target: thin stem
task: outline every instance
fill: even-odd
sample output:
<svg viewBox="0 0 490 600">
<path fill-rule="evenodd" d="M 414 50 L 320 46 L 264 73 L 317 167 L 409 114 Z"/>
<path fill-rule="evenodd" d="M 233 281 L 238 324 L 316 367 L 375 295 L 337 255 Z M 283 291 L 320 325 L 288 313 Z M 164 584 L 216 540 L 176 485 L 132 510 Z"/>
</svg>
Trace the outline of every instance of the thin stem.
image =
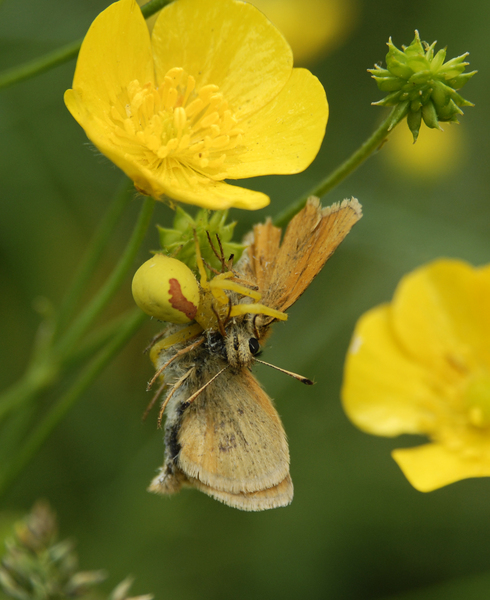
<svg viewBox="0 0 490 600">
<path fill-rule="evenodd" d="M 82 40 L 77 40 L 37 58 L 27 62 L 19 66 L 13 67 L 0 74 L 0 89 L 5 88 L 40 74 L 49 70 L 74 58 L 78 55 Z"/>
<path fill-rule="evenodd" d="M 85 332 L 109 302 L 126 276 L 138 251 L 147 230 L 153 211 L 155 201 L 147 197 L 144 203 L 131 238 L 121 259 L 104 286 L 82 313 L 67 332 L 54 347 L 47 348 L 42 354 L 38 353 L 30 364 L 24 376 L 0 395 L 0 421 L 11 411 L 25 403 L 32 401 L 43 391 L 58 380 L 62 368 L 76 358 L 80 350 L 76 348 Z"/>
<path fill-rule="evenodd" d="M 99 351 L 120 329 L 128 319 L 128 315 L 133 313 L 132 309 L 118 316 L 85 336 L 82 342 L 76 345 L 76 347 L 67 357 L 61 357 L 61 369 L 69 368 L 70 369 L 75 368 Z"/>
<path fill-rule="evenodd" d="M 289 222 L 305 205 L 308 198 L 312 195 L 322 197 L 346 178 L 364 162 L 375 150 L 379 149 L 387 136 L 397 123 L 392 120 L 397 107 L 395 107 L 388 116 L 365 142 L 345 161 L 319 184 L 310 191 L 294 202 L 272 220 L 277 227 L 285 227 Z"/>
<path fill-rule="evenodd" d="M 3 494 L 33 457 L 55 428 L 80 397 L 94 381 L 110 361 L 127 342 L 148 317 L 139 310 L 134 310 L 130 318 L 121 326 L 118 332 L 102 351 L 89 363 L 66 393 L 61 396 L 30 436 L 22 449 L 15 454 L 15 459 L 0 477 L 0 495 Z"/>
<path fill-rule="evenodd" d="M 32 365 L 23 377 L 3 392 L 0 398 L 0 421 L 12 410 L 29 401 L 33 400 L 36 396 L 53 383 L 57 379 L 58 373 L 58 365 L 53 362 L 49 363 L 49 358 L 44 365 Z"/>
<path fill-rule="evenodd" d="M 100 349 L 124 324 L 128 318 L 127 313 L 115 318 L 111 321 L 86 338 L 71 354 L 59 357 L 59 363 L 50 353 L 38 362 L 32 363 L 25 376 L 2 393 L 0 403 L 0 422 L 14 409 L 33 400 L 46 389 L 51 386 L 59 379 L 59 375 L 62 370 L 75 367 Z"/>
<path fill-rule="evenodd" d="M 147 19 L 154 14 L 172 2 L 174 0 L 151 0 L 141 7 L 142 13 L 145 19 Z"/>
<path fill-rule="evenodd" d="M 134 188 L 132 182 L 125 177 L 106 214 L 97 229 L 88 249 L 83 258 L 73 282 L 64 299 L 61 305 L 57 319 L 56 326 L 56 332 L 62 331 L 72 316 L 77 305 L 86 288 L 87 284 L 94 272 L 104 250 L 122 214 L 132 197 L 131 192 Z"/>
<path fill-rule="evenodd" d="M 76 320 L 72 326 L 55 347 L 55 352 L 59 355 L 69 354 L 80 339 L 86 332 L 89 327 L 107 305 L 121 285 L 131 266 L 143 240 L 151 220 L 155 203 L 154 199 L 147 197 L 144 202 L 139 217 L 127 246 L 118 264 L 102 288 Z"/>
<path fill-rule="evenodd" d="M 0 89 L 5 88 L 30 78 L 36 76 L 70 60 L 77 57 L 83 40 L 80 39 L 32 60 L 28 61 L 21 65 L 9 69 L 0 74 Z M 141 8 L 145 20 L 171 2 L 171 0 L 151 0 Z"/>
</svg>

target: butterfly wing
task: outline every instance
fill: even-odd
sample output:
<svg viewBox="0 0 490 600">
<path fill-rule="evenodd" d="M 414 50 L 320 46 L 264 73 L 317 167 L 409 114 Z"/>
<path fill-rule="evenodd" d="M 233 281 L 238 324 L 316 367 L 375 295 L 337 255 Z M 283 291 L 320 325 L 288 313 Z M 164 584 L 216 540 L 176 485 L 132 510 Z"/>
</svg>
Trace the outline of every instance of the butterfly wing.
<svg viewBox="0 0 490 600">
<path fill-rule="evenodd" d="M 277 485 L 264 490 L 251 493 L 239 492 L 241 493 L 230 493 L 215 489 L 205 485 L 198 480 L 190 480 L 190 484 L 210 496 L 234 508 L 247 511 L 260 511 L 289 505 L 293 498 L 293 485 L 289 473 L 286 478 Z"/>
<path fill-rule="evenodd" d="M 213 490 L 227 494 L 247 494 L 270 489 L 284 481 L 289 473 L 289 453 L 285 433 L 279 417 L 269 398 L 249 371 L 245 368 L 238 371 L 227 369 L 213 383 L 205 389 L 183 413 L 177 438 L 180 450 L 176 460 L 178 468 L 191 480 L 195 480 Z M 205 378 L 208 382 L 213 373 L 207 373 Z"/>
<path fill-rule="evenodd" d="M 280 311 L 286 311 L 301 295 L 320 271 L 325 263 L 362 215 L 361 206 L 355 197 L 322 209 L 318 199 L 312 196 L 305 206 L 290 222 L 280 244 L 281 230 L 273 225 L 270 221 L 254 227 L 253 240 L 248 249 L 248 254 L 241 270 L 243 276 L 255 282 L 262 296 L 261 303 Z"/>
</svg>

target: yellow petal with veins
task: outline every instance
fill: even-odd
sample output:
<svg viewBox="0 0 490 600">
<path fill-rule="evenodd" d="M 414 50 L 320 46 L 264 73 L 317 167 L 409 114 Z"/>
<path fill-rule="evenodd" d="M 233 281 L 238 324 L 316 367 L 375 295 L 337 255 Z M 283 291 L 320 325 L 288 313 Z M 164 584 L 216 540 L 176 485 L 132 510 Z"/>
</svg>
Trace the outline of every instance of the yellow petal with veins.
<svg viewBox="0 0 490 600">
<path fill-rule="evenodd" d="M 136 79 L 143 83 L 154 82 L 154 71 L 149 32 L 140 10 L 135 0 L 120 0 L 103 11 L 91 25 L 83 41 L 78 58 L 73 83 L 73 89 L 65 98 L 68 108 L 75 118 L 77 117 L 72 110 L 74 103 L 72 96 L 76 95 L 85 108 L 85 112 L 101 115 L 113 105 L 121 102 L 121 92 L 132 81 Z"/>
<path fill-rule="evenodd" d="M 294 69 L 288 82 L 278 95 L 264 107 L 239 124 L 243 132 L 240 147 L 228 152 L 226 166 L 227 177 L 232 178 L 252 177 L 267 174 L 291 174 L 303 171 L 313 160 L 321 146 L 328 118 L 328 105 L 324 89 L 318 79 L 305 69 Z"/>
<path fill-rule="evenodd" d="M 274 98 L 288 81 L 293 65 L 292 52 L 284 37 L 261 12 L 251 5 L 240 0 L 178 0 L 162 10 L 154 26 L 152 40 L 155 58 L 156 77 L 158 82 L 171 67 L 180 66 L 196 79 L 196 87 L 212 84 L 218 86 L 237 118 L 241 119 L 257 110 Z"/>
</svg>

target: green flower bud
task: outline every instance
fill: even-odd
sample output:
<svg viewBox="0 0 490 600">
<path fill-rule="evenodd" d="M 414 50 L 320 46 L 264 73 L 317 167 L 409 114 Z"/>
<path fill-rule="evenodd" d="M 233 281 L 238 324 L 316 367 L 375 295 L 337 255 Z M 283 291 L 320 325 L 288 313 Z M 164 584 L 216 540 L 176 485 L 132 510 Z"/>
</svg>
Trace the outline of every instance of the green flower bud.
<svg viewBox="0 0 490 600">
<path fill-rule="evenodd" d="M 400 115 L 407 116 L 407 123 L 416 142 L 422 118 L 428 127 L 440 129 L 440 122 L 448 121 L 458 123 L 458 116 L 463 113 L 460 107 L 474 105 L 460 96 L 457 91 L 477 72 L 463 73 L 469 63 L 464 61 L 468 52 L 445 63 L 446 49 L 439 50 L 434 56 L 435 42 L 429 46 L 426 42 L 421 42 L 418 31 L 415 31 L 415 38 L 408 47 L 402 46 L 403 51 L 395 47 L 390 37 L 388 44 L 389 49 L 386 59 L 386 70 L 377 65 L 369 70 L 381 91 L 389 92 L 385 98 L 372 104 L 383 106 L 401 106 L 391 124 L 391 129 L 400 121 Z"/>
<path fill-rule="evenodd" d="M 176 259 L 160 254 L 156 254 L 139 268 L 133 277 L 132 288 L 133 298 L 140 309 L 147 314 L 163 321 L 179 324 L 189 323 L 196 316 L 200 298 L 199 286 L 193 273 L 184 263 Z"/>
<path fill-rule="evenodd" d="M 202 256 L 207 263 L 216 269 L 221 269 L 221 263 L 211 247 L 208 238 L 208 233 L 218 254 L 220 253 L 218 238 L 223 250 L 223 254 L 226 261 L 232 254 L 237 261 L 241 255 L 245 246 L 231 241 L 236 222 L 226 224 L 228 211 L 216 211 L 212 213 L 205 209 L 199 210 L 194 219 L 178 205 L 176 212 L 172 229 L 158 227 L 161 245 L 165 253 L 183 262 L 193 270 L 197 270 L 196 257 L 196 249 L 194 231 L 197 237 Z"/>
</svg>

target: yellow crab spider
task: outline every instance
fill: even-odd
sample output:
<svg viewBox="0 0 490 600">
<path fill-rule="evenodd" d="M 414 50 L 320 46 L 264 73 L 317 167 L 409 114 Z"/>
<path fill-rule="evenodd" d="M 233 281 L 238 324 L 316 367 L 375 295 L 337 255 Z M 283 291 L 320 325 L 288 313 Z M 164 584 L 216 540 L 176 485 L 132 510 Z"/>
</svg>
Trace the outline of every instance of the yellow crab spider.
<svg viewBox="0 0 490 600">
<path fill-rule="evenodd" d="M 236 275 L 231 271 L 220 273 L 209 279 L 205 269 L 199 246 L 196 241 L 196 260 L 200 278 L 199 284 L 190 269 L 182 262 L 162 254 L 157 254 L 139 268 L 134 277 L 132 286 L 133 296 L 137 305 L 146 313 L 161 320 L 180 325 L 190 324 L 165 337 L 153 345 L 150 354 L 150 358 L 156 357 L 163 351 L 176 344 L 183 343 L 198 336 L 202 331 L 211 329 L 216 330 L 221 329 L 228 319 L 247 314 L 263 314 L 279 320 L 287 320 L 286 314 L 259 303 L 261 297 L 260 293 L 232 280 Z M 226 291 L 252 299 L 251 303 L 233 303 Z"/>
</svg>

